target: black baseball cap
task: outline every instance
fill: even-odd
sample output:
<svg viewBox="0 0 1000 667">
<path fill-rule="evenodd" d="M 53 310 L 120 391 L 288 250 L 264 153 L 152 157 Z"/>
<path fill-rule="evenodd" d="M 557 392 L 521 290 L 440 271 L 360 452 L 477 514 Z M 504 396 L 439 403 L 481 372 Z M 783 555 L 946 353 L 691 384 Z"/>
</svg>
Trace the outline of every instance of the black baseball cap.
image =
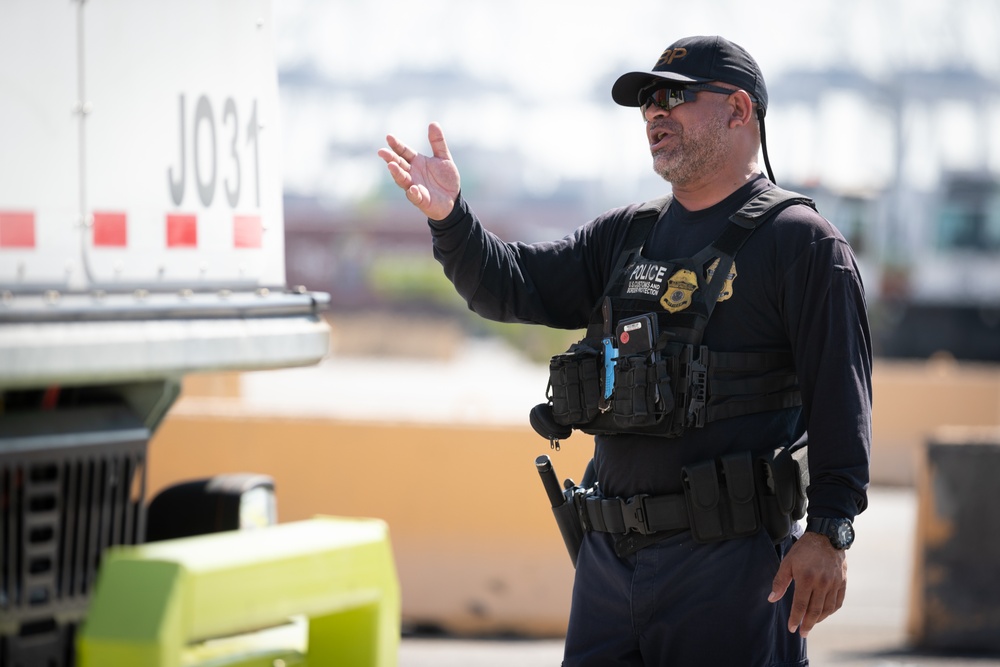
<svg viewBox="0 0 1000 667">
<path fill-rule="evenodd" d="M 619 77 L 612 88 L 612 99 L 621 106 L 640 107 L 639 92 L 658 81 L 679 86 L 716 81 L 734 85 L 750 94 L 762 112 L 766 112 L 768 97 L 763 75 L 755 60 L 744 48 L 719 36 L 693 36 L 680 39 L 667 48 L 649 72 L 629 72 Z"/>
<path fill-rule="evenodd" d="M 736 86 L 749 94 L 756 104 L 764 162 L 770 180 L 776 183 L 768 157 L 764 119 L 768 102 L 768 95 L 762 72 L 753 57 L 742 47 L 719 36 L 693 36 L 680 39 L 672 44 L 663 52 L 650 72 L 631 72 L 621 75 L 612 87 L 612 98 L 617 104 L 628 107 L 640 107 L 643 101 L 639 99 L 639 92 L 659 82 L 680 87 L 687 85 L 716 81 Z"/>
</svg>

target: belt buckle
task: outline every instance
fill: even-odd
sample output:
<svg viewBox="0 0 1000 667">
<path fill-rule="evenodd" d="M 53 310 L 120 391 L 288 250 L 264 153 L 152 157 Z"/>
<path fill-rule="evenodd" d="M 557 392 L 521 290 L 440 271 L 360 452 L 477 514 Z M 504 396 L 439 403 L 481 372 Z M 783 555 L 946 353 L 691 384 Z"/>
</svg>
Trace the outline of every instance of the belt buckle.
<svg viewBox="0 0 1000 667">
<path fill-rule="evenodd" d="M 645 501 L 649 494 L 641 494 L 625 499 L 620 499 L 623 521 L 626 533 L 633 531 L 637 532 L 643 535 L 648 535 L 653 532 L 648 527 L 648 513 L 646 509 Z"/>
</svg>

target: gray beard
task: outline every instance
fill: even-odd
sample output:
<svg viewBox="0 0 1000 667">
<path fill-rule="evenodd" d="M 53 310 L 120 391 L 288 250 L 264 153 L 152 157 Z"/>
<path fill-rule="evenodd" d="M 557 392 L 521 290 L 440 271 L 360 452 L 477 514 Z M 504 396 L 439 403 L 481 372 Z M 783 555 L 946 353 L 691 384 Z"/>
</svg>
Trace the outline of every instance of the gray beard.
<svg viewBox="0 0 1000 667">
<path fill-rule="evenodd" d="M 712 173 L 721 171 L 729 160 L 729 150 L 723 139 L 727 125 L 725 120 L 720 118 L 714 125 L 709 125 L 690 136 L 683 134 L 679 136 L 681 140 L 678 147 L 659 150 L 653 153 L 653 170 L 662 178 L 675 186 L 682 186 Z"/>
</svg>

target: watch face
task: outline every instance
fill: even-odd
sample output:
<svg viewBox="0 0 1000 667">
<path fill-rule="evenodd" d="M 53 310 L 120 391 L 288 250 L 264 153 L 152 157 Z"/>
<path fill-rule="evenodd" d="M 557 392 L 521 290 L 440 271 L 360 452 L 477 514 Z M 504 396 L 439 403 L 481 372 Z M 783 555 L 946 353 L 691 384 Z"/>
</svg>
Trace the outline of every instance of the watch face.
<svg viewBox="0 0 1000 667">
<path fill-rule="evenodd" d="M 827 537 L 835 548 L 842 550 L 850 548 L 855 538 L 855 532 L 851 521 L 846 519 L 835 519 L 822 518 L 818 519 L 810 519 L 807 525 L 807 529 L 823 535 Z"/>
<path fill-rule="evenodd" d="M 842 548 L 847 548 L 852 544 L 855 537 L 853 527 L 850 522 L 845 522 L 840 523 L 836 528 L 836 540 Z"/>
</svg>

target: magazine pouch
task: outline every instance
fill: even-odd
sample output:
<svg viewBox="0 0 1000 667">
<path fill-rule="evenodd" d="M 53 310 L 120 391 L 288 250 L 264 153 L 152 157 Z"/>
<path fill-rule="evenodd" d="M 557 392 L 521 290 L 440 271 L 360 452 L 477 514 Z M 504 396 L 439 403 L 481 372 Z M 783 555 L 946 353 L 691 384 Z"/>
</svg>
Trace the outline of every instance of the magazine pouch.
<svg viewBox="0 0 1000 667">
<path fill-rule="evenodd" d="M 600 403 L 600 395 L 604 365 L 602 349 L 599 342 L 586 338 L 574 344 L 565 352 L 551 358 L 549 368 L 550 401 L 552 405 L 552 415 L 556 422 L 562 425 L 574 425 L 590 422 L 598 414 Z"/>
</svg>

